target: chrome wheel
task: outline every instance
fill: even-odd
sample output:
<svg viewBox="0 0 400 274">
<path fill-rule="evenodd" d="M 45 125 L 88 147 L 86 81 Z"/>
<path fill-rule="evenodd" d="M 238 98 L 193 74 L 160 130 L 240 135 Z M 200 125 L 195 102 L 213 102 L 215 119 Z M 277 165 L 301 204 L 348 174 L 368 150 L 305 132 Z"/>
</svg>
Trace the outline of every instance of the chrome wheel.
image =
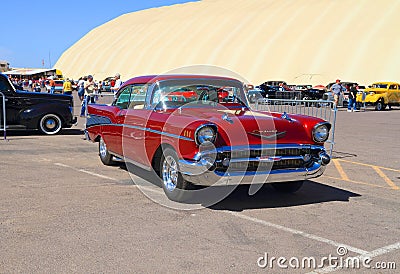
<svg viewBox="0 0 400 274">
<path fill-rule="evenodd" d="M 103 138 L 100 137 L 99 144 L 99 153 L 100 159 L 104 165 L 114 165 L 115 163 L 113 159 L 113 157 L 109 152 L 106 144 Z"/>
<path fill-rule="evenodd" d="M 166 189 L 171 192 L 174 191 L 177 186 L 178 182 L 179 171 L 178 170 L 178 165 L 175 159 L 171 155 L 167 155 L 164 159 L 162 166 L 162 175 L 163 183 Z"/>
<path fill-rule="evenodd" d="M 99 150 L 100 156 L 101 158 L 105 158 L 107 155 L 107 148 L 106 144 L 102 138 L 101 137 L 99 144 Z"/>
<path fill-rule="evenodd" d="M 48 114 L 44 116 L 43 116 L 40 121 L 39 124 L 39 129 L 42 133 L 50 135 L 56 134 L 61 130 L 62 126 L 62 122 L 60 118 L 55 114 Z"/>
</svg>

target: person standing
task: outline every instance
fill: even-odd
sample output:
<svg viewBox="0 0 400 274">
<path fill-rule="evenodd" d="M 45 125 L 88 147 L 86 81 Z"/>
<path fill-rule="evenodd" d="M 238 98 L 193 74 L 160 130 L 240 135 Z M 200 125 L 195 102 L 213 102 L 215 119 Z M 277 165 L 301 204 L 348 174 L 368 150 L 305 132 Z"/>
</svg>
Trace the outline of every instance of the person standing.
<svg viewBox="0 0 400 274">
<path fill-rule="evenodd" d="M 80 116 L 83 117 L 84 117 L 86 113 L 86 106 L 89 102 L 94 103 L 94 93 L 97 89 L 92 75 L 88 75 L 87 77 L 87 81 L 85 81 L 84 86 L 84 98 L 82 102 L 81 112 Z"/>
<path fill-rule="evenodd" d="M 65 82 L 63 84 L 63 93 L 68 95 L 72 95 L 72 84 L 69 79 L 68 77 Z"/>
<path fill-rule="evenodd" d="M 54 78 L 52 75 L 49 80 L 50 92 L 52 94 L 54 94 L 55 90 L 55 83 Z"/>
<path fill-rule="evenodd" d="M 352 108 L 353 106 L 353 111 L 356 112 L 358 111 L 356 107 L 356 102 L 357 90 L 357 86 L 358 85 L 354 84 L 350 87 L 349 96 L 348 108 L 347 110 L 348 112 L 352 112 Z"/>
<path fill-rule="evenodd" d="M 345 89 L 341 84 L 339 79 L 337 79 L 335 84 L 332 85 L 330 89 L 330 90 L 333 94 L 335 106 L 335 108 L 337 108 L 339 100 L 339 98 L 342 92 L 346 91 L 346 87 Z"/>
<path fill-rule="evenodd" d="M 78 94 L 80 101 L 82 102 L 84 98 L 84 92 L 85 92 L 84 88 L 84 84 L 87 79 L 87 77 L 85 76 L 80 78 L 79 78 L 77 86 Z"/>
<path fill-rule="evenodd" d="M 117 73 L 114 78 L 115 82 L 114 86 L 113 86 L 110 88 L 113 93 L 114 93 L 114 98 L 118 90 L 121 86 L 122 84 L 122 80 L 120 79 L 120 75 L 121 74 Z"/>
</svg>

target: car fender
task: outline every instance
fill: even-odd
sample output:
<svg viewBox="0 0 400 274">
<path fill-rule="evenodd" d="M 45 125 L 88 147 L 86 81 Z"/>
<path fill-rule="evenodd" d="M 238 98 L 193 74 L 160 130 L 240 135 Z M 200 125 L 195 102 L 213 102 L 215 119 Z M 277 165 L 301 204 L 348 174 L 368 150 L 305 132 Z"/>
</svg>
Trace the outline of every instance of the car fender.
<svg viewBox="0 0 400 274">
<path fill-rule="evenodd" d="M 368 94 L 365 99 L 365 102 L 371 103 L 375 103 L 379 100 L 384 97 L 383 94 Z"/>
<path fill-rule="evenodd" d="M 22 110 L 19 114 L 19 123 L 29 128 L 37 128 L 40 119 L 43 115 L 51 113 L 59 115 L 59 116 L 62 121 L 64 125 L 66 121 L 72 120 L 72 114 L 67 105 L 54 102 L 50 103 L 40 104 L 29 107 Z"/>
</svg>

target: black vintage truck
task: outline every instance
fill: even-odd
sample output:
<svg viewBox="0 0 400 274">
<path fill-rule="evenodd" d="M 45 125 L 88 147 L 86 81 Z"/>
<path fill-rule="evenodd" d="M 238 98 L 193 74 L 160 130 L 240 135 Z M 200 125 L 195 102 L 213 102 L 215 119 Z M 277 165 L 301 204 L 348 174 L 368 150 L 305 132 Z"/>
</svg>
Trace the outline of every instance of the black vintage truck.
<svg viewBox="0 0 400 274">
<path fill-rule="evenodd" d="M 73 97 L 69 95 L 32 92 L 16 89 L 6 75 L 0 73 L 0 128 L 4 127 L 3 103 L 5 106 L 5 111 L 6 129 L 37 129 L 45 134 L 51 135 L 59 133 L 62 128 L 69 128 L 76 123 L 77 119 L 73 114 Z"/>
</svg>

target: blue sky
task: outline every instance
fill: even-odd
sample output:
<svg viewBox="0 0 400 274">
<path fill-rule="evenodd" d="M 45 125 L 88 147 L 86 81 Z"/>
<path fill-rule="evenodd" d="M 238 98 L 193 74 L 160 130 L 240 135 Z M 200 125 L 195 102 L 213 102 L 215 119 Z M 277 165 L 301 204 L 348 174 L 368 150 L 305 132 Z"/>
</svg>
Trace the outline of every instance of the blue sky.
<svg viewBox="0 0 400 274">
<path fill-rule="evenodd" d="M 92 29 L 113 19 L 123 14 L 154 7 L 164 6 L 192 1 L 187 0 L 104 0 L 91 1 L 80 0 L 56 1 L 42 0 L 40 1 L 28 0 L 11 1 L 7 0 L 0 3 L 1 15 L 0 60 L 5 60 L 9 62 L 11 67 L 22 68 L 20 67 L 35 68 L 48 68 L 53 66 L 64 51 L 70 47 Z M 42 60 L 45 62 L 43 67 Z"/>
</svg>

